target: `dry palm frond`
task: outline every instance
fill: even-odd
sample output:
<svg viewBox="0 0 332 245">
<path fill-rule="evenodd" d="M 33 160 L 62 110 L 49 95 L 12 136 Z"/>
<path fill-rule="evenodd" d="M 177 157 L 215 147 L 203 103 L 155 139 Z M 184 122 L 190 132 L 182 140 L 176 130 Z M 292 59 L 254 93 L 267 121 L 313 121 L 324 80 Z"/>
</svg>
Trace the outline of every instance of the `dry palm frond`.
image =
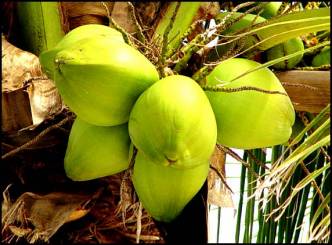
<svg viewBox="0 0 332 245">
<path fill-rule="evenodd" d="M 216 146 L 213 154 L 210 161 L 211 162 L 210 166 L 210 170 L 208 176 L 208 200 L 207 198 L 208 203 L 221 207 L 234 207 L 234 205 L 231 194 L 233 192 L 226 182 L 225 177 L 226 176 L 225 171 L 225 167 L 226 153 L 220 149 Z"/>
<path fill-rule="evenodd" d="M 296 142 L 297 138 L 301 138 L 311 128 L 315 125 L 319 125 L 319 127 L 306 139 L 307 140 L 295 149 L 292 148 L 293 144 L 291 143 L 287 148 L 284 153 L 284 155 L 291 150 L 293 151 L 289 155 L 285 160 L 282 156 L 274 165 L 269 174 L 266 178 L 259 191 L 261 192 L 264 188 L 271 188 L 276 183 L 280 183 L 281 185 L 276 184 L 273 189 L 275 193 L 282 194 L 282 188 L 277 188 L 284 185 L 281 183 L 288 183 L 294 172 L 296 167 L 299 165 L 304 158 L 317 149 L 325 145 L 328 145 L 330 141 L 328 136 L 326 134 L 330 127 L 330 119 L 325 117 L 329 112 L 329 106 L 318 116 L 308 125 L 303 130 L 292 142 Z"/>
<path fill-rule="evenodd" d="M 313 219 L 310 225 L 309 236 L 308 240 L 311 242 L 315 241 L 318 242 L 328 242 L 330 235 L 330 211 L 324 213 L 325 209 L 326 211 L 326 206 L 330 204 L 330 193 L 329 193 L 318 208 L 313 217 Z M 324 217 L 317 225 L 316 223 L 317 219 L 320 215 L 324 215 Z"/>
<path fill-rule="evenodd" d="M 90 211 L 81 208 L 83 203 L 90 199 L 89 195 L 79 195 L 64 193 L 52 193 L 42 196 L 29 192 L 25 192 L 12 204 L 7 201 L 2 205 L 7 205 L 7 212 L 3 214 L 2 223 L 3 227 L 2 230 L 2 234 L 8 233 L 8 228 L 12 234 L 4 237 L 7 240 L 11 240 L 15 237 L 25 237 L 29 243 L 34 243 L 38 240 L 47 242 L 65 222 L 69 222 L 82 217 Z M 4 196 L 6 196 L 5 200 L 9 200 L 8 191 L 5 191 Z"/>
</svg>

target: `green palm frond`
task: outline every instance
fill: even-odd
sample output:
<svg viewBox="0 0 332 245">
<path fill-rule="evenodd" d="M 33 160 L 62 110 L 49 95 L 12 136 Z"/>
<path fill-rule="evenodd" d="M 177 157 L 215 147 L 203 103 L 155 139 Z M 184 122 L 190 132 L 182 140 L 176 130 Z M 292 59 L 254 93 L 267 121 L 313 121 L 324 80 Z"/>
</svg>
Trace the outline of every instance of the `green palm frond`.
<svg viewBox="0 0 332 245">
<path fill-rule="evenodd" d="M 330 104 L 325 109 L 310 122 L 297 137 L 305 136 L 301 143 L 289 145 L 273 165 L 269 172 L 264 176 L 264 180 L 258 185 L 256 192 L 256 196 L 261 196 L 266 188 L 268 194 L 258 200 L 261 202 L 270 202 L 276 197 L 278 205 L 271 210 L 267 216 L 267 220 L 272 219 L 277 222 L 285 222 L 284 217 L 288 217 L 292 214 L 292 220 L 290 227 L 301 227 L 306 204 L 308 197 L 310 185 L 312 186 L 313 196 L 318 198 L 318 207 L 314 210 L 314 214 L 310 221 L 310 227 L 308 241 L 327 241 L 330 235 L 329 230 L 330 224 L 326 217 L 330 217 L 330 210 L 328 205 L 330 192 L 323 194 L 323 187 L 329 179 L 321 177 L 329 175 L 330 169 L 330 162 L 329 157 L 326 153 L 326 149 L 330 144 L 330 119 L 328 115 L 330 110 Z M 291 235 L 288 242 L 299 238 L 299 231 L 294 231 Z"/>
</svg>

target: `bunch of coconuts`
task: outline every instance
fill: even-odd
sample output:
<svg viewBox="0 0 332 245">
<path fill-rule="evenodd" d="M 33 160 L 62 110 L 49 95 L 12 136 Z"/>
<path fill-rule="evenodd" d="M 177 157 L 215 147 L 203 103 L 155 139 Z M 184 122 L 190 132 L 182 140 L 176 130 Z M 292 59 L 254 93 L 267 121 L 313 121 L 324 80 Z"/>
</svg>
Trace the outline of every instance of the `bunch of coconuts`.
<svg viewBox="0 0 332 245">
<path fill-rule="evenodd" d="M 241 74 L 260 65 L 256 61 L 240 58 L 233 58 L 220 63 L 207 77 L 207 85 L 220 86 L 226 88 L 238 88 L 244 86 L 252 86 L 266 90 L 276 90 L 285 94 L 269 94 L 251 90 L 229 93 L 205 91 L 191 78 L 181 75 L 172 75 L 161 79 L 154 65 L 140 52 L 124 42 L 121 33 L 107 26 L 90 24 L 78 27 L 70 32 L 52 49 L 40 54 L 40 60 L 44 71 L 55 83 L 64 102 L 77 116 L 71 130 L 64 162 L 64 166 L 67 176 L 75 181 L 85 181 L 115 174 L 127 169 L 133 152 L 133 146 L 137 148 L 137 154 L 133 169 L 132 181 L 136 192 L 145 209 L 157 220 L 167 222 L 174 220 L 199 190 L 207 178 L 210 158 L 217 142 L 225 146 L 246 149 L 265 147 L 285 143 L 291 135 L 295 114 L 291 101 L 274 73 L 267 68 L 263 68 L 236 79 Z"/>
</svg>

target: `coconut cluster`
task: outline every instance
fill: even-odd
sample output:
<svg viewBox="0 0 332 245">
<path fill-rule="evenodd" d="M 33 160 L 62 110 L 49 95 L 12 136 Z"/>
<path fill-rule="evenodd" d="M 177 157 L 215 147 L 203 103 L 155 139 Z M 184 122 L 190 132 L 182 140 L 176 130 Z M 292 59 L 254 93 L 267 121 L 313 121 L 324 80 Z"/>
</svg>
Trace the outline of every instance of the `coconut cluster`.
<svg viewBox="0 0 332 245">
<path fill-rule="evenodd" d="M 137 194 L 144 207 L 156 220 L 168 222 L 174 220 L 202 186 L 208 175 L 210 158 L 217 143 L 230 147 L 249 149 L 270 146 L 286 142 L 290 136 L 295 114 L 289 98 L 275 75 L 267 68 L 260 69 L 238 78 L 242 73 L 257 67 L 261 64 L 251 60 L 240 58 L 229 59 L 219 64 L 206 79 L 207 85 L 228 88 L 240 89 L 244 86 L 253 86 L 264 91 L 280 91 L 278 95 L 251 90 L 228 93 L 213 91 L 205 91 L 191 78 L 181 75 L 172 75 L 161 79 L 154 65 L 139 51 L 125 43 L 120 33 L 112 28 L 100 25 L 83 25 L 71 31 L 53 49 L 40 54 L 41 66 L 48 76 L 53 79 L 64 102 L 77 116 L 71 130 L 64 162 L 64 166 L 67 176 L 75 181 L 84 181 L 115 174 L 128 169 L 133 152 L 131 145 L 138 150 L 134 165 L 132 180 Z"/>
</svg>

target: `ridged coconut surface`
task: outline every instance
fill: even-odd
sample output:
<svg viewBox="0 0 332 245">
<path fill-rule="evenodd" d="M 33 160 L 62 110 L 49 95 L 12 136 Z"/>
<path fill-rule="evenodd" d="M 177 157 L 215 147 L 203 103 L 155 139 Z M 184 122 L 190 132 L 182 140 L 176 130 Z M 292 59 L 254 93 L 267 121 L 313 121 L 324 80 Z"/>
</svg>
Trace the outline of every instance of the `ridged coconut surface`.
<svg viewBox="0 0 332 245">
<path fill-rule="evenodd" d="M 206 93 L 210 101 L 216 117 L 218 130 L 218 142 L 223 145 L 236 148 L 249 149 L 265 147 L 284 143 L 290 138 L 295 117 L 295 112 L 293 106 L 289 97 L 281 94 L 270 94 L 249 90 L 231 93 L 206 91 Z M 239 88 L 245 86 L 251 86 L 271 91 L 277 91 L 286 93 L 278 79 L 268 68 L 259 69 L 231 82 L 230 81 L 243 73 L 259 66 L 258 62 L 241 58 L 233 58 L 225 61 L 220 64 L 208 75 L 206 80 L 208 85 L 221 85 L 225 88 Z"/>
</svg>

